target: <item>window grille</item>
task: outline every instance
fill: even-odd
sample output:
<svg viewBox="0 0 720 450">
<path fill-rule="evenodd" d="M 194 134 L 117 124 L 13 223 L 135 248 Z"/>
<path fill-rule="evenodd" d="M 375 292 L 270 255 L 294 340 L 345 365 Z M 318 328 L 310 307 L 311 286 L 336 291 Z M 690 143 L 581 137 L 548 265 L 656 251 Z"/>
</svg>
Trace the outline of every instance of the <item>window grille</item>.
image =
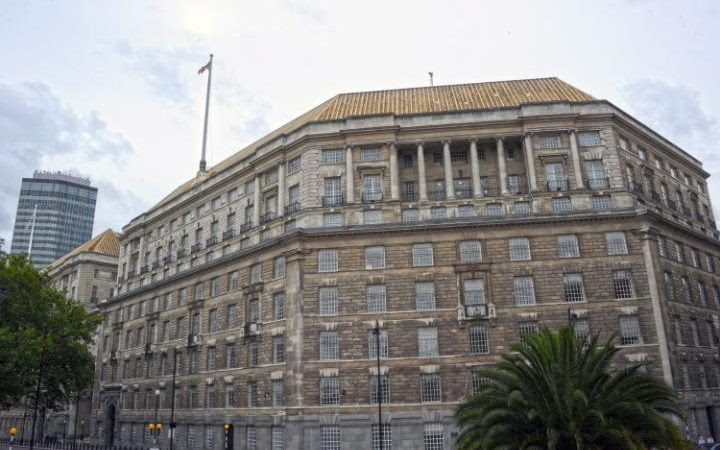
<svg viewBox="0 0 720 450">
<path fill-rule="evenodd" d="M 286 295 L 284 291 L 282 292 L 277 292 L 273 294 L 273 316 L 274 320 L 281 320 L 285 318 L 285 305 Z"/>
<path fill-rule="evenodd" d="M 406 168 L 412 168 L 413 166 L 413 156 L 411 153 L 407 153 L 403 155 L 403 167 Z"/>
<path fill-rule="evenodd" d="M 382 446 L 380 440 L 380 426 L 377 424 L 371 424 L 372 450 L 378 450 L 381 448 L 384 450 L 392 450 L 392 442 L 391 425 L 388 423 L 384 423 L 382 426 Z"/>
<path fill-rule="evenodd" d="M 318 272 L 334 272 L 338 271 L 338 250 L 334 249 L 322 249 L 318 251 Z"/>
<path fill-rule="evenodd" d="M 531 212 L 530 207 L 530 202 L 521 201 L 519 202 L 514 202 L 513 207 L 513 214 L 528 214 Z"/>
<path fill-rule="evenodd" d="M 387 310 L 386 299 L 386 286 L 383 284 L 371 284 L 366 286 L 366 297 L 368 312 L 383 312 Z"/>
<path fill-rule="evenodd" d="M 507 178 L 507 187 L 508 191 L 512 194 L 518 194 L 520 193 L 519 176 L 517 175 L 508 175 Z"/>
<path fill-rule="evenodd" d="M 626 240 L 625 233 L 621 231 L 616 232 L 609 232 L 605 233 L 607 250 L 608 255 L 623 255 L 628 253 L 627 243 Z"/>
<path fill-rule="evenodd" d="M 619 317 L 620 331 L 620 341 L 621 345 L 633 345 L 642 344 L 642 338 L 639 320 L 638 316 L 634 314 L 627 315 L 622 315 Z"/>
<path fill-rule="evenodd" d="M 384 214 L 383 210 L 377 209 L 363 210 L 363 224 L 379 224 L 384 223 Z"/>
<path fill-rule="evenodd" d="M 667 255 L 667 250 L 666 241 L 664 237 L 662 236 L 657 236 L 657 248 L 659 256 L 664 257 L 668 256 Z"/>
<path fill-rule="evenodd" d="M 274 277 L 277 278 L 284 278 L 285 276 L 285 258 L 286 257 L 282 256 L 274 259 Z"/>
<path fill-rule="evenodd" d="M 631 269 L 613 270 L 613 282 L 615 293 L 615 299 L 623 299 L 632 298 L 634 295 L 632 273 Z"/>
<path fill-rule="evenodd" d="M 256 283 L 262 281 L 262 267 L 261 263 L 256 263 L 258 264 L 254 264 L 251 268 L 251 283 Z"/>
<path fill-rule="evenodd" d="M 673 276 L 671 272 L 666 271 L 663 275 L 664 279 L 664 285 L 666 300 L 675 300 L 675 294 Z"/>
<path fill-rule="evenodd" d="M 256 367 L 258 364 L 258 343 L 256 342 L 250 342 L 248 345 L 248 366 L 252 367 Z"/>
<path fill-rule="evenodd" d="M 369 270 L 372 269 L 381 269 L 385 267 L 385 246 L 375 246 L 371 247 L 365 247 L 365 268 Z"/>
<path fill-rule="evenodd" d="M 363 178 L 363 199 L 366 201 L 377 201 L 382 200 L 382 192 L 381 179 L 380 175 L 365 175 Z"/>
<path fill-rule="evenodd" d="M 336 426 L 321 426 L 320 446 L 320 450 L 341 450 L 341 432 L 340 427 Z"/>
<path fill-rule="evenodd" d="M 436 308 L 435 290 L 435 286 L 434 282 L 415 282 L 415 290 L 416 310 L 432 310 Z"/>
<path fill-rule="evenodd" d="M 676 257 L 677 262 L 685 263 L 685 259 L 684 246 L 680 243 L 676 241 L 675 243 Z"/>
<path fill-rule="evenodd" d="M 415 208 L 411 208 L 407 209 L 403 209 L 402 212 L 402 222 L 415 222 L 419 221 L 419 210 Z"/>
<path fill-rule="evenodd" d="M 370 388 L 370 404 L 376 404 L 380 402 L 384 404 L 390 403 L 390 383 L 389 379 L 387 375 L 381 375 L 378 382 L 378 375 L 370 376 L 369 382 Z M 378 383 L 380 388 L 378 393 Z"/>
<path fill-rule="evenodd" d="M 217 308 L 214 308 L 208 311 L 208 331 L 210 332 L 214 332 L 219 330 L 219 327 L 218 312 Z"/>
<path fill-rule="evenodd" d="M 475 206 L 471 205 L 459 205 L 458 208 L 458 216 L 461 217 L 472 217 L 476 216 Z"/>
<path fill-rule="evenodd" d="M 424 450 L 444 450 L 444 430 L 442 424 L 426 424 L 424 427 L 423 440 Z"/>
<path fill-rule="evenodd" d="M 565 300 L 568 302 L 579 302 L 584 300 L 584 290 L 582 274 L 578 273 L 569 273 L 564 275 L 564 290 Z"/>
<path fill-rule="evenodd" d="M 215 408 L 216 406 L 216 399 L 215 390 L 214 386 L 207 386 L 206 391 L 206 407 L 209 408 Z"/>
<path fill-rule="evenodd" d="M 560 136 L 556 134 L 547 134 L 543 135 L 538 135 L 538 148 L 559 148 L 561 144 Z"/>
<path fill-rule="evenodd" d="M 260 305 L 259 301 L 256 297 L 255 299 L 251 299 L 249 302 L 249 321 L 252 322 L 258 322 L 260 317 Z"/>
<path fill-rule="evenodd" d="M 207 371 L 211 371 L 216 369 L 217 356 L 216 358 L 216 348 L 214 347 L 208 347 L 207 350 L 206 355 Z"/>
<path fill-rule="evenodd" d="M 320 315 L 337 315 L 338 311 L 338 287 L 320 287 L 318 292 L 319 302 L 319 311 Z"/>
<path fill-rule="evenodd" d="M 592 209 L 597 209 L 604 210 L 612 208 L 612 199 L 610 195 L 592 195 L 591 198 L 591 205 Z"/>
<path fill-rule="evenodd" d="M 333 331 L 329 331 L 325 332 L 320 332 L 320 360 L 335 360 L 339 359 L 339 343 L 338 336 L 337 332 Z"/>
<path fill-rule="evenodd" d="M 248 425 L 246 434 L 247 450 L 257 450 L 257 441 L 256 430 L 254 426 L 249 426 Z"/>
<path fill-rule="evenodd" d="M 441 402 L 441 380 L 440 375 L 436 373 L 430 374 L 421 374 L 421 402 Z"/>
<path fill-rule="evenodd" d="M 481 376 L 478 370 L 471 370 L 471 379 L 473 394 L 477 394 L 480 390 L 483 387 L 489 383 L 489 380 L 486 378 Z"/>
<path fill-rule="evenodd" d="M 413 260 L 413 266 L 417 267 L 426 266 L 432 266 L 434 262 L 433 261 L 433 247 L 431 243 L 424 243 L 420 244 L 413 244 L 412 248 Z"/>
<path fill-rule="evenodd" d="M 500 203 L 489 203 L 485 205 L 485 211 L 486 215 L 491 216 L 498 216 L 503 215 L 503 205 Z"/>
<path fill-rule="evenodd" d="M 320 377 L 320 405 L 340 405 L 340 396 L 339 377 Z"/>
<path fill-rule="evenodd" d="M 437 328 L 433 327 L 423 327 L 418 329 L 418 353 L 420 357 L 431 357 L 438 356 L 439 353 Z"/>
<path fill-rule="evenodd" d="M 342 217 L 342 213 L 338 212 L 333 212 L 329 213 L 323 213 L 323 226 L 329 227 L 336 226 L 342 226 L 343 222 Z"/>
<path fill-rule="evenodd" d="M 530 333 L 538 332 L 538 322 L 535 320 L 526 320 L 524 321 L 520 321 L 518 325 L 519 334 L 522 341 L 524 341 L 526 336 Z"/>
<path fill-rule="evenodd" d="M 375 161 L 381 159 L 381 148 L 362 148 L 361 151 L 361 161 Z"/>
<path fill-rule="evenodd" d="M 468 159 L 466 150 L 451 150 L 451 163 L 467 164 Z"/>
<path fill-rule="evenodd" d="M 519 238 L 513 238 L 509 239 L 509 252 L 511 261 L 531 260 L 530 243 L 529 238 L 525 237 L 521 237 Z"/>
<path fill-rule="evenodd" d="M 380 330 L 379 340 L 380 348 L 380 358 L 387 358 L 389 354 L 389 348 L 388 335 L 387 330 Z M 370 331 L 368 337 L 368 356 L 370 359 L 377 358 L 377 347 L 376 336 L 373 331 Z"/>
<path fill-rule="evenodd" d="M 273 363 L 281 363 L 285 361 L 285 343 L 284 336 L 280 335 L 281 336 L 273 336 Z"/>
<path fill-rule="evenodd" d="M 479 240 L 466 240 L 460 242 L 459 246 L 460 252 L 460 260 L 463 262 L 478 262 L 482 261 L 482 255 L 481 244 Z"/>
<path fill-rule="evenodd" d="M 344 153 L 342 149 L 324 149 L 322 152 L 322 162 L 328 164 L 340 163 L 344 161 Z"/>
<path fill-rule="evenodd" d="M 431 207 L 431 219 L 435 220 L 438 219 L 446 219 L 447 217 L 447 210 L 445 206 L 434 206 L 436 207 Z"/>
<path fill-rule="evenodd" d="M 584 131 L 577 134 L 579 146 L 594 146 L 601 145 L 600 135 L 599 131 Z"/>
<path fill-rule="evenodd" d="M 403 197 L 405 201 L 415 201 L 417 197 L 416 186 L 416 181 L 403 181 Z"/>
<path fill-rule="evenodd" d="M 435 164 L 439 164 L 443 163 L 443 154 L 439 152 L 434 152 L 433 155 L 433 163 Z"/>
<path fill-rule="evenodd" d="M 693 301 L 692 293 L 688 277 L 682 276 L 681 281 L 683 291 L 684 301 L 687 303 L 692 303 Z"/>
<path fill-rule="evenodd" d="M 484 279 L 467 279 L 463 281 L 464 293 L 464 303 L 466 306 L 471 305 L 478 305 L 485 304 L 485 300 Z"/>
<path fill-rule="evenodd" d="M 293 174 L 299 171 L 301 167 L 301 156 L 291 159 L 287 164 L 287 168 L 288 174 Z"/>
<path fill-rule="evenodd" d="M 574 258 L 580 256 L 579 249 L 578 241 L 576 235 L 561 235 L 557 237 L 558 251 L 558 256 L 562 258 Z"/>
<path fill-rule="evenodd" d="M 588 342 L 590 333 L 589 326 L 589 321 L 587 317 L 580 317 L 573 320 L 573 327 L 576 338 L 584 342 Z"/>
<path fill-rule="evenodd" d="M 557 197 L 553 199 L 553 213 L 563 213 L 572 211 L 572 205 L 570 197 Z"/>
<path fill-rule="evenodd" d="M 285 402 L 284 393 L 284 380 L 273 380 L 272 385 L 272 403 L 274 407 L 284 406 Z"/>
<path fill-rule="evenodd" d="M 489 347 L 489 338 L 487 329 L 483 326 L 479 325 L 475 325 L 468 328 L 469 342 L 470 354 L 487 354 L 490 352 Z"/>
<path fill-rule="evenodd" d="M 227 343 L 226 346 L 226 364 L 228 368 L 237 368 L 236 352 L 236 348 L 234 343 Z"/>
<path fill-rule="evenodd" d="M 257 407 L 257 383 L 253 381 L 247 383 L 247 407 Z"/>
<path fill-rule="evenodd" d="M 284 441 L 284 428 L 276 426 L 273 426 L 272 431 L 272 450 L 285 450 Z"/>
<path fill-rule="evenodd" d="M 517 305 L 530 305 L 536 303 L 533 278 L 530 276 L 521 276 L 519 277 L 514 277 L 513 282 L 515 301 Z"/>
</svg>

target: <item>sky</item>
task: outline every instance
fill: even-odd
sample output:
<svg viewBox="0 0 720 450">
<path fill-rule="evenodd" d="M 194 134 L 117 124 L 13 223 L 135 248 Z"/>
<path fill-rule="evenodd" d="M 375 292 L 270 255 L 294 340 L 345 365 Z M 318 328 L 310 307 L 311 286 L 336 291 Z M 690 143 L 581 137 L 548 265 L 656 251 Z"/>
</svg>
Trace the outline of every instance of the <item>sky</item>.
<svg viewBox="0 0 720 450">
<path fill-rule="evenodd" d="M 214 164 L 337 93 L 429 85 L 427 71 L 434 71 L 436 85 L 552 76 L 557 76 L 598 98 L 607 99 L 703 161 L 705 169 L 714 176 L 720 169 L 720 82 L 720 2 L 695 0 L 515 1 L 336 0 L 192 1 L 186 0 L 101 2 L 95 1 L 3 0 L 0 4 L 0 53 L 4 65 L 0 73 L 0 234 L 9 249 L 21 178 L 32 176 L 33 170 L 63 170 L 89 177 L 99 190 L 94 235 L 108 228 L 119 229 L 196 173 L 200 154 L 206 77 L 196 72 L 215 53 L 208 145 L 208 165 Z M 711 197 L 720 200 L 720 177 L 710 177 Z"/>
</svg>

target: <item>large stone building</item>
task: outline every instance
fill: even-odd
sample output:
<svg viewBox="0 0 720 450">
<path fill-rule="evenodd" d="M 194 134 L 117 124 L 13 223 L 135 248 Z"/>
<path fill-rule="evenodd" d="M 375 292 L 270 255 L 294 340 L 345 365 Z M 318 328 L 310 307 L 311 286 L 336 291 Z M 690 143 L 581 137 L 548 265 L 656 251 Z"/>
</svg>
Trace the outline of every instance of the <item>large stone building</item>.
<svg viewBox="0 0 720 450">
<path fill-rule="evenodd" d="M 159 420 L 177 422 L 174 446 L 183 449 L 220 449 L 229 423 L 234 449 L 376 449 L 381 428 L 386 449 L 451 449 L 458 434 L 452 410 L 479 385 L 476 368 L 493 364 L 510 343 L 541 326 L 558 327 L 573 320 L 577 334 L 617 335 L 620 365 L 648 361 L 649 370 L 681 389 L 688 411 L 688 433 L 718 436 L 720 399 L 717 337 L 720 309 L 718 239 L 702 163 L 606 100 L 599 100 L 556 78 L 343 94 L 336 96 L 185 183 L 122 229 L 118 294 L 100 306 L 105 316 L 98 357 L 95 437 L 107 443 L 140 444 L 152 439 L 145 425 L 159 408 Z M 381 338 L 379 371 L 373 334 L 377 323 Z M 382 399 L 382 427 L 378 427 L 377 400 Z"/>
</svg>

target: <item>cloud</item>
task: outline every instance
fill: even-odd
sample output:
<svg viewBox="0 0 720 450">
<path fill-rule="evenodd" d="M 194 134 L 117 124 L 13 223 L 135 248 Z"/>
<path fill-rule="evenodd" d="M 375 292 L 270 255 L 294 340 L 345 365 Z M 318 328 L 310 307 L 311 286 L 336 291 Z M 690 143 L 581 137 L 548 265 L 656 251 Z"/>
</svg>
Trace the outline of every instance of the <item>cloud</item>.
<svg viewBox="0 0 720 450">
<path fill-rule="evenodd" d="M 0 84 L 0 152 L 3 162 L 0 166 L 0 237 L 4 237 L 8 246 L 11 240 L 13 220 L 15 214 L 21 178 L 32 176 L 33 171 L 39 169 L 89 171 L 82 164 L 108 164 L 117 169 L 123 168 L 122 161 L 133 153 L 133 147 L 123 135 L 111 130 L 98 112 L 92 111 L 85 114 L 79 114 L 59 99 L 46 84 L 26 82 L 18 84 Z M 124 200 L 126 193 L 110 191 L 99 195 L 109 197 L 118 196 L 112 202 L 120 206 L 114 215 L 125 214 L 135 209 Z M 66 167 L 57 167 L 57 161 L 63 161 Z M 48 167 L 42 167 L 49 162 L 54 162 Z"/>
</svg>

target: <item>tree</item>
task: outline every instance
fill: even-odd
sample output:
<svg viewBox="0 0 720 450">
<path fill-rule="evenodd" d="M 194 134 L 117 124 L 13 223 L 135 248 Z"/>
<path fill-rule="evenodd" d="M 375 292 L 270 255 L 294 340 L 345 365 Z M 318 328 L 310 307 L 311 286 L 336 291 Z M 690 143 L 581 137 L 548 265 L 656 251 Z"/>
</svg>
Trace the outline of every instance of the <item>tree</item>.
<svg viewBox="0 0 720 450">
<path fill-rule="evenodd" d="M 94 331 L 101 321 L 98 316 L 87 312 L 84 306 L 66 297 L 64 293 L 53 288 L 48 275 L 35 269 L 25 255 L 0 255 L 0 406 L 17 405 L 22 397 L 30 395 L 34 401 L 38 375 L 42 369 L 41 394 L 37 404 L 50 409 L 68 401 L 73 395 L 90 386 L 94 373 L 93 357 L 90 350 Z"/>
<path fill-rule="evenodd" d="M 681 431 L 672 419 L 682 416 L 677 393 L 662 380 L 645 372 L 643 362 L 624 369 L 611 369 L 611 363 L 618 350 L 610 339 L 601 346 L 597 335 L 587 342 L 576 337 L 573 328 L 565 327 L 557 331 L 544 330 L 528 335 L 524 342 L 511 344 L 512 353 L 503 354 L 495 368 L 478 371 L 483 383 L 478 392 L 457 408 L 456 417 L 462 430 L 458 448 L 463 450 L 480 449 L 607 449 L 686 448 Z"/>
</svg>

